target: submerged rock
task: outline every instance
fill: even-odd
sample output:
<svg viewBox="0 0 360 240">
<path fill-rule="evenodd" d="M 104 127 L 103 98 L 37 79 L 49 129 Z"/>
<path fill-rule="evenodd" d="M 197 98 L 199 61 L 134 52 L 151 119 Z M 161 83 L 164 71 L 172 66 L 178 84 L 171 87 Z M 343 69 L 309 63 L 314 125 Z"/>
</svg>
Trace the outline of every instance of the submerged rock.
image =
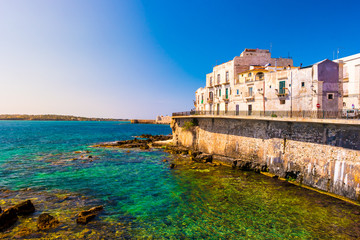
<svg viewBox="0 0 360 240">
<path fill-rule="evenodd" d="M 15 205 L 16 206 L 10 207 L 14 209 L 15 209 L 17 215 L 26 215 L 31 214 L 35 212 L 35 208 L 31 201 L 30 200 L 26 200 L 26 201 L 20 203 Z"/>
<path fill-rule="evenodd" d="M 37 228 L 40 230 L 44 230 L 49 229 L 55 227 L 59 224 L 59 221 L 49 214 L 47 213 L 42 213 L 39 217 L 37 223 Z"/>
<path fill-rule="evenodd" d="M 4 231 L 5 230 L 14 224 L 18 219 L 18 217 L 16 211 L 12 206 L 11 208 L 7 209 L 2 213 L 0 215 L 0 231 Z"/>
<path fill-rule="evenodd" d="M 140 147 L 141 150 L 146 150 L 150 148 L 149 145 L 145 144 L 141 146 Z"/>
<path fill-rule="evenodd" d="M 99 213 L 99 212 L 103 210 L 103 206 L 98 206 L 91 208 L 91 209 L 80 212 L 76 221 L 79 224 L 86 224 L 91 220 L 96 217 Z"/>
<path fill-rule="evenodd" d="M 177 166 L 173 163 L 171 163 L 169 167 L 171 169 L 173 169 Z"/>
</svg>

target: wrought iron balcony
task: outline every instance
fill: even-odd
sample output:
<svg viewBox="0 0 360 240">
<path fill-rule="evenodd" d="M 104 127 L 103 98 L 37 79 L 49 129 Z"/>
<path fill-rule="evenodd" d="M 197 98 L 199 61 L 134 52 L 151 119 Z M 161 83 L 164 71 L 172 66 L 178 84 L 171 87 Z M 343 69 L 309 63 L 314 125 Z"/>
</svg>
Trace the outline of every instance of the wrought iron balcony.
<svg viewBox="0 0 360 240">
<path fill-rule="evenodd" d="M 254 95 L 256 95 L 252 92 L 245 92 L 245 99 L 248 100 L 253 100 L 254 99 Z"/>
<path fill-rule="evenodd" d="M 289 91 L 288 88 L 284 88 L 280 89 L 275 89 L 276 93 L 277 96 L 280 97 L 287 97 L 285 96 L 289 95 Z"/>
</svg>

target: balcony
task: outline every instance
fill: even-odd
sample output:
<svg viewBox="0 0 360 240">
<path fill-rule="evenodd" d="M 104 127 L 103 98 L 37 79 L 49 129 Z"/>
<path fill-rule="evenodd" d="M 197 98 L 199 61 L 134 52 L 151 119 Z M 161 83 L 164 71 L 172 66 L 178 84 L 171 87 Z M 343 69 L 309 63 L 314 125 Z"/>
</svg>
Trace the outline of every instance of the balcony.
<svg viewBox="0 0 360 240">
<path fill-rule="evenodd" d="M 254 79 L 251 77 L 246 77 L 245 80 L 246 84 L 248 82 L 254 82 Z"/>
<path fill-rule="evenodd" d="M 253 100 L 254 100 L 254 96 L 255 96 L 253 92 L 245 92 L 245 96 L 244 94 L 246 100 L 248 101 Z"/>
<path fill-rule="evenodd" d="M 281 99 L 285 99 L 289 94 L 289 90 L 287 88 L 283 88 L 281 89 L 275 89 L 276 93 L 277 96 Z"/>
<path fill-rule="evenodd" d="M 213 98 L 207 98 L 207 103 L 209 103 L 209 104 L 213 103 Z"/>
<path fill-rule="evenodd" d="M 228 81 L 227 81 L 221 84 L 226 85 L 230 84 L 230 83 L 229 79 Z"/>
<path fill-rule="evenodd" d="M 221 97 L 223 101 L 229 101 L 229 96 L 228 95 L 224 95 Z"/>
</svg>

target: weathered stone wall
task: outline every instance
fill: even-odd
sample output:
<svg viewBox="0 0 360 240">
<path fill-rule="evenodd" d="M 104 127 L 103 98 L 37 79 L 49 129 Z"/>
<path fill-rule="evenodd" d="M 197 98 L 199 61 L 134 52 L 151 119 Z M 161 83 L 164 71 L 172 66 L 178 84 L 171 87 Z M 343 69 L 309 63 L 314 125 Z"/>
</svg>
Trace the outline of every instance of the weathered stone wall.
<svg viewBox="0 0 360 240">
<path fill-rule="evenodd" d="M 186 118 L 174 118 L 172 125 L 174 140 L 176 144 L 192 148 L 205 153 L 213 154 L 219 157 L 231 157 L 233 166 L 248 164 L 255 168 L 266 170 L 281 177 L 291 178 L 306 185 L 347 197 L 352 199 L 359 200 L 360 186 L 360 142 L 357 138 L 360 134 L 360 125 L 355 125 L 293 121 L 289 122 L 284 121 L 253 119 L 214 118 L 200 117 L 196 118 L 199 125 L 186 130 L 183 126 L 186 121 L 192 121 L 191 117 Z"/>
</svg>

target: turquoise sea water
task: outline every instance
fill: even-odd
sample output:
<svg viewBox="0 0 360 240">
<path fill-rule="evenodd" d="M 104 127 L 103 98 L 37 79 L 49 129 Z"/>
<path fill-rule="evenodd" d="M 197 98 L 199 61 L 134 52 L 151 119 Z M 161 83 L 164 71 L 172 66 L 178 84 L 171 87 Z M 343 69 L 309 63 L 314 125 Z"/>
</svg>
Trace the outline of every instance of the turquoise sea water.
<svg viewBox="0 0 360 240">
<path fill-rule="evenodd" d="M 57 229 L 37 235 L 32 234 L 26 237 L 50 237 L 79 236 L 90 239 L 101 237 L 137 239 L 142 238 L 165 239 L 355 239 L 360 237 L 359 207 L 282 181 L 251 172 L 245 172 L 225 167 L 192 162 L 187 159 L 178 159 L 158 149 L 147 150 L 131 149 L 111 149 L 91 148 L 90 145 L 101 142 L 130 139 L 139 134 L 168 134 L 172 132 L 168 125 L 154 125 L 132 124 L 120 122 L 67 122 L 1 121 L 0 126 L 0 187 L 2 191 L 0 205 L 9 206 L 13 197 L 19 199 L 31 196 L 38 211 L 33 218 L 45 210 L 63 220 L 62 225 Z M 95 205 L 104 205 L 105 210 L 92 222 L 86 226 L 75 226 L 74 218 L 76 210 Z M 31 229 L 35 226 L 31 219 L 23 219 L 3 237 L 11 237 L 25 225 Z M 169 169 L 169 162 L 162 162 L 163 158 L 177 163 L 177 169 Z M 62 194 L 66 194 L 67 198 L 57 198 Z"/>
</svg>

